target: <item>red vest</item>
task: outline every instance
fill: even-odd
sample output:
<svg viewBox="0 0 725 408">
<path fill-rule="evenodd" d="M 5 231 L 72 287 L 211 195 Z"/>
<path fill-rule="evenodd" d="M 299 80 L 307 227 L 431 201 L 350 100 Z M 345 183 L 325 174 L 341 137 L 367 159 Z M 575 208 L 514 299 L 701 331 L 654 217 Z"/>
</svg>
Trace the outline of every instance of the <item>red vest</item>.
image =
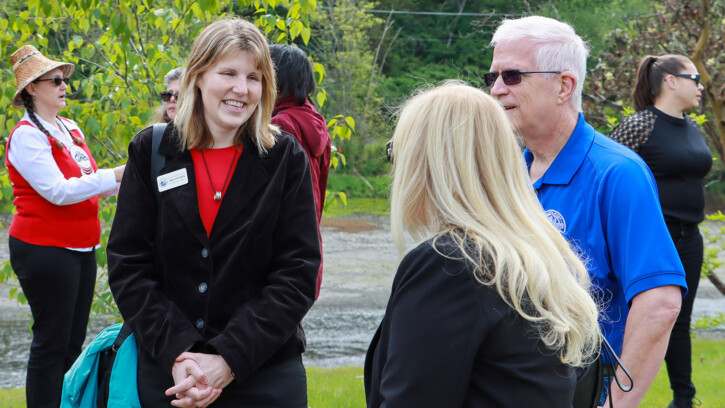
<svg viewBox="0 0 725 408">
<path fill-rule="evenodd" d="M 9 235 L 20 240 L 34 245 L 76 248 L 86 248 L 95 246 L 99 243 L 100 233 L 100 223 L 98 217 L 98 197 L 96 196 L 75 204 L 59 206 L 51 203 L 37 193 L 12 165 L 7 159 L 10 147 L 10 141 L 15 130 L 20 126 L 25 125 L 36 127 L 28 121 L 21 121 L 13 130 L 8 138 L 5 163 L 8 170 L 9 178 L 13 186 L 14 204 L 17 210 L 9 229 Z M 66 148 L 59 149 L 49 136 L 49 141 L 53 156 L 60 170 L 67 180 L 73 177 L 81 177 L 81 169 Z M 93 171 L 97 171 L 97 165 L 86 144 L 81 147 L 89 157 Z M 76 128 L 70 131 L 75 136 L 82 138 L 81 134 Z"/>
</svg>

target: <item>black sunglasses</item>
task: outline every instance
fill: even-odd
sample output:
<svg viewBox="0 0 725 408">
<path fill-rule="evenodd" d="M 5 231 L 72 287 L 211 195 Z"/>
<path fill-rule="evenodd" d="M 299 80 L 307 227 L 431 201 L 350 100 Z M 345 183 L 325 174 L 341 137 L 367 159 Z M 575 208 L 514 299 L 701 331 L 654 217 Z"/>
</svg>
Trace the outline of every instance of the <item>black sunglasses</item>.
<svg viewBox="0 0 725 408">
<path fill-rule="evenodd" d="M 563 71 L 529 71 L 509 70 L 505 70 L 500 73 L 494 72 L 490 72 L 486 73 L 482 76 L 484 83 L 486 87 L 490 87 L 494 84 L 500 74 L 505 85 L 514 85 L 519 84 L 522 80 L 522 75 L 527 74 L 542 73 L 546 73 L 557 74 Z"/>
<path fill-rule="evenodd" d="M 69 79 L 68 77 L 64 78 L 56 76 L 55 77 L 43 79 L 37 79 L 36 82 L 45 81 L 53 81 L 53 86 L 58 87 L 64 82 L 67 86 L 69 83 Z"/>
<path fill-rule="evenodd" d="M 173 97 L 178 101 L 178 97 L 179 93 L 178 92 L 164 91 L 160 93 L 161 98 L 163 102 L 168 102 L 172 99 L 170 98 Z"/>
<path fill-rule="evenodd" d="M 393 164 L 393 141 L 391 140 L 385 144 L 387 145 L 385 146 L 387 159 L 389 163 Z"/>
<path fill-rule="evenodd" d="M 700 74 L 670 74 L 677 77 L 691 79 L 696 82 L 696 86 L 700 84 L 700 78 L 701 78 Z"/>
</svg>

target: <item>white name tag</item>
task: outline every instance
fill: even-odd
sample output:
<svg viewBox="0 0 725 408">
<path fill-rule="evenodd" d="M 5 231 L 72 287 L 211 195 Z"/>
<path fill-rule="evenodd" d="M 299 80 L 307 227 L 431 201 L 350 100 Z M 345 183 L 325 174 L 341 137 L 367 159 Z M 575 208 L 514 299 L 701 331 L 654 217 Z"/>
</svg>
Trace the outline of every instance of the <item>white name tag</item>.
<svg viewBox="0 0 725 408">
<path fill-rule="evenodd" d="M 181 169 L 157 177 L 158 191 L 161 192 L 178 187 L 184 185 L 188 183 L 188 178 L 186 169 Z"/>
</svg>

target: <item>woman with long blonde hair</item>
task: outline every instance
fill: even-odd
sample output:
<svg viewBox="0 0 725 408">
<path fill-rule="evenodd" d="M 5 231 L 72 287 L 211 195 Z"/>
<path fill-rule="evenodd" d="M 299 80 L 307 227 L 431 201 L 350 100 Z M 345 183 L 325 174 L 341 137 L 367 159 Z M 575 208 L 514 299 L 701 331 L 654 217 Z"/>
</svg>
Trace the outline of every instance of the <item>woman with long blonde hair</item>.
<svg viewBox="0 0 725 408">
<path fill-rule="evenodd" d="M 367 407 L 391 406 L 440 407 L 570 407 L 576 378 L 573 368 L 586 365 L 596 356 L 600 342 L 597 308 L 588 291 L 590 284 L 587 270 L 567 242 L 548 221 L 527 178 L 523 159 L 510 124 L 501 106 L 486 93 L 460 82 L 448 82 L 415 95 L 403 106 L 389 151 L 393 164 L 391 224 L 395 241 L 401 252 L 405 252 L 404 231 L 408 231 L 419 244 L 405 254 L 397 271 L 386 313 L 369 349 L 365 367 Z"/>
</svg>

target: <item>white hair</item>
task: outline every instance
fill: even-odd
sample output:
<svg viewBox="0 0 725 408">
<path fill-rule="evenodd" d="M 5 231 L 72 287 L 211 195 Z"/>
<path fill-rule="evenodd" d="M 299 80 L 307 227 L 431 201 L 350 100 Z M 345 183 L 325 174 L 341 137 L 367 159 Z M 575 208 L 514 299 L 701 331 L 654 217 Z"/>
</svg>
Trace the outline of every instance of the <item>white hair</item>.
<svg viewBox="0 0 725 408">
<path fill-rule="evenodd" d="M 538 48 L 535 56 L 536 70 L 567 70 L 573 72 L 577 81 L 576 87 L 571 99 L 571 104 L 577 111 L 581 111 L 583 85 L 586 74 L 586 61 L 589 54 L 589 47 L 575 31 L 571 25 L 550 18 L 539 16 L 531 16 L 518 19 L 504 20 L 496 30 L 490 44 L 494 47 L 498 44 L 521 40 L 528 40 Z"/>
</svg>

